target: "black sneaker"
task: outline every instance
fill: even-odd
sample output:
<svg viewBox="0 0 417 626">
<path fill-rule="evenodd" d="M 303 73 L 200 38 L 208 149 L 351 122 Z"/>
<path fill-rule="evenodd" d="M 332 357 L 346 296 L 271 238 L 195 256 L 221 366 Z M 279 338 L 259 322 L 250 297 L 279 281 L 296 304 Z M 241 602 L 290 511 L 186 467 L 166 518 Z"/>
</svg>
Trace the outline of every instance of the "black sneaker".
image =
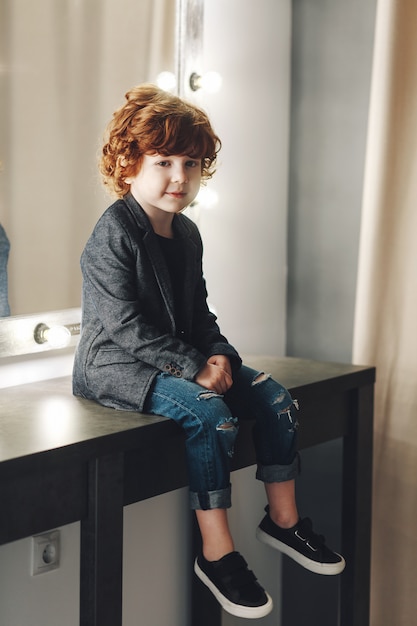
<svg viewBox="0 0 417 626">
<path fill-rule="evenodd" d="M 235 616 L 246 618 L 260 618 L 270 613 L 273 606 L 272 600 L 257 581 L 252 571 L 248 569 L 246 561 L 238 552 L 234 551 L 226 555 L 217 561 L 211 562 L 207 561 L 202 555 L 196 558 L 194 566 L 195 573 L 214 595 L 224 610 Z"/>
<path fill-rule="evenodd" d="M 269 506 L 265 508 L 266 514 L 257 529 L 256 534 L 257 538 L 264 543 L 282 552 L 310 571 L 325 575 L 335 575 L 341 573 L 345 567 L 345 561 L 343 557 L 329 549 L 325 544 L 325 538 L 313 532 L 311 519 L 307 518 L 301 520 L 294 526 L 288 529 L 284 529 L 275 524 L 269 516 Z"/>
</svg>

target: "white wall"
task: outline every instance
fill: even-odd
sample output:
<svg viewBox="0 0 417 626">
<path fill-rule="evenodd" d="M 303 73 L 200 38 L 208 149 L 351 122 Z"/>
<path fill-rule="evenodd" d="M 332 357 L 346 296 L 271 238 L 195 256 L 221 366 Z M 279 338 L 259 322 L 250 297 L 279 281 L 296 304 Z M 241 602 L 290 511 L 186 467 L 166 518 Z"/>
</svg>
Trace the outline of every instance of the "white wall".
<svg viewBox="0 0 417 626">
<path fill-rule="evenodd" d="M 376 0 L 317 0 L 298 0 L 294 2 L 293 21 L 292 89 L 288 249 L 289 253 L 287 351 L 289 355 L 350 362 L 352 350 L 353 318 L 356 285 L 357 263 L 372 61 Z"/>
<path fill-rule="evenodd" d="M 205 5 L 205 25 L 204 70 L 218 70 L 224 79 L 220 93 L 204 97 L 203 102 L 223 143 L 219 158 L 219 167 L 214 179 L 209 184 L 220 194 L 217 208 L 201 213 L 200 225 L 206 248 L 205 270 L 211 302 L 217 310 L 222 328 L 229 339 L 243 353 L 283 354 L 285 346 L 287 191 L 289 139 L 289 112 L 291 0 L 262 0 L 255 2 L 242 2 L 238 0 L 208 0 Z"/>
<path fill-rule="evenodd" d="M 201 216 L 200 226 L 206 243 L 206 273 L 211 301 L 217 309 L 223 331 L 243 353 L 283 354 L 285 343 L 286 226 L 289 104 L 290 0 L 262 0 L 252 3 L 235 0 L 206 0 L 205 67 L 222 72 L 224 83 L 222 91 L 206 100 L 205 105 L 224 144 L 215 181 L 220 200 L 217 210 Z M 185 491 L 181 490 L 127 508 L 125 512 L 124 626 L 190 626 L 186 606 L 189 590 L 187 583 L 189 517 Z M 79 543 L 79 524 L 62 529 L 63 550 L 61 569 L 33 578 L 28 575 L 28 538 L 0 548 L 0 624 L 7 626 L 57 626 L 74 626 L 78 625 Z M 262 485 L 253 478 L 253 467 L 233 475 L 234 505 L 231 518 L 237 545 L 274 598 L 276 606 L 273 614 L 262 621 L 265 626 L 278 624 L 280 558 L 255 542 L 254 534 L 265 500 Z M 155 583 L 164 596 L 163 602 L 156 602 L 151 591 Z M 238 621 L 227 618 L 223 624 L 230 626 Z"/>
<path fill-rule="evenodd" d="M 187 626 L 189 622 L 188 614 L 191 572 L 190 568 L 191 558 L 189 549 L 190 529 L 190 516 L 188 510 L 188 489 L 183 489 L 125 507 L 124 516 L 123 626 Z"/>
<path fill-rule="evenodd" d="M 67 526 L 61 530 L 61 563 L 59 569 L 35 576 L 31 576 L 31 539 L 29 538 L 10 543 L 0 547 L 0 625 L 5 626 L 72 626 L 78 625 L 79 605 L 79 548 L 80 528 L 78 523 Z"/>
</svg>

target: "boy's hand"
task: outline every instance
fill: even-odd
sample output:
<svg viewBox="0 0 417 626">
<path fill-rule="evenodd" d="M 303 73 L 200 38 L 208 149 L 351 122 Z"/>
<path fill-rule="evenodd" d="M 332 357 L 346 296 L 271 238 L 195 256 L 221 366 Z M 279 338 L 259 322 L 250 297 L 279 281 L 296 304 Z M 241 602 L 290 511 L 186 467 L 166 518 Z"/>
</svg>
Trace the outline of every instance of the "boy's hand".
<svg viewBox="0 0 417 626">
<path fill-rule="evenodd" d="M 207 389 L 215 391 L 216 393 L 223 394 L 233 385 L 232 374 L 229 358 L 223 355 L 214 355 L 208 359 L 207 363 L 198 373 L 195 378 L 195 382 Z"/>
<path fill-rule="evenodd" d="M 232 370 L 229 357 L 228 357 L 224 355 L 214 355 L 209 358 L 207 362 L 210 364 L 218 365 L 217 366 L 224 370 L 232 377 Z"/>
</svg>

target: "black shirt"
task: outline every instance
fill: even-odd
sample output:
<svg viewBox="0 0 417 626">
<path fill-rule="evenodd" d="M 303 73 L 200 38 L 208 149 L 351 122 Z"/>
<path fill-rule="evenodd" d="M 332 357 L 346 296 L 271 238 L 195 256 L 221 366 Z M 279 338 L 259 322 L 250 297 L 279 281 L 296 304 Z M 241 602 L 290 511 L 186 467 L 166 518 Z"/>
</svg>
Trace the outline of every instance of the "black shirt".
<svg viewBox="0 0 417 626">
<path fill-rule="evenodd" d="M 184 301 L 183 292 L 185 264 L 185 259 L 184 252 L 180 239 L 168 238 L 157 235 L 160 247 L 166 262 L 170 277 L 174 301 L 175 320 L 177 329 L 177 336 L 184 334 Z"/>
</svg>

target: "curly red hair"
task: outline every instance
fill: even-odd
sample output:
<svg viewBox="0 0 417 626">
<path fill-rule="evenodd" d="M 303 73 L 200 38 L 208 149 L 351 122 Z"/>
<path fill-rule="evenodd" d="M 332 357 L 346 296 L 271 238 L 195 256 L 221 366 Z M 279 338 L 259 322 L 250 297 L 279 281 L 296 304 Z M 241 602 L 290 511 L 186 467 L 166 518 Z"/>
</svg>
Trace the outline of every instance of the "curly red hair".
<svg viewBox="0 0 417 626">
<path fill-rule="evenodd" d="M 164 155 L 186 155 L 196 159 L 201 159 L 201 171 L 203 181 L 211 178 L 215 171 L 216 158 L 221 146 L 220 140 L 213 130 L 206 113 L 194 105 L 151 84 L 144 84 L 133 88 L 125 94 L 126 103 L 116 111 L 107 127 L 99 165 L 104 184 L 113 195 L 124 197 L 131 187 L 124 179 L 137 174 L 144 154 L 158 153 Z"/>
</svg>

